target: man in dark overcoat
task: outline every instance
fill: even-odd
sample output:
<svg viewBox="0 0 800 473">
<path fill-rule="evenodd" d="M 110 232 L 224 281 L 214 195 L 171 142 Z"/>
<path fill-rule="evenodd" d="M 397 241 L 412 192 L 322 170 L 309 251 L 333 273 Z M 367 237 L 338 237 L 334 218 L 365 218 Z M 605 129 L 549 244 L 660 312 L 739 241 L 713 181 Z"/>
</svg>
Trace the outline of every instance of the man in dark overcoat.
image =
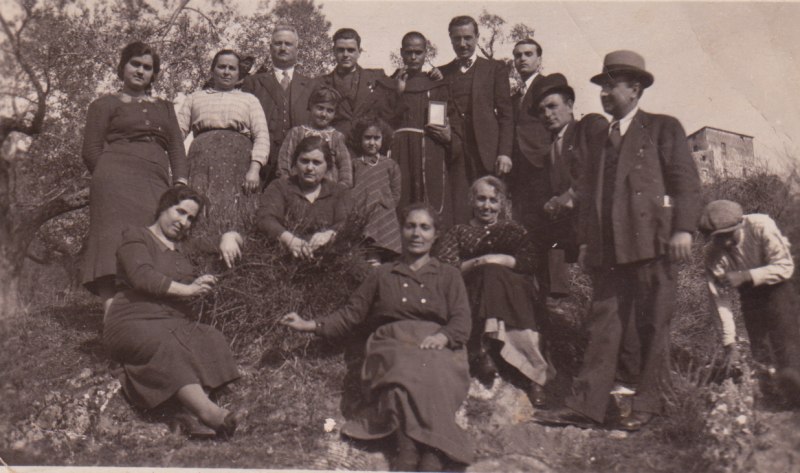
<svg viewBox="0 0 800 473">
<path fill-rule="evenodd" d="M 310 118 L 308 107 L 308 100 L 314 87 L 314 81 L 296 70 L 299 39 L 296 29 L 290 25 L 280 24 L 275 27 L 271 40 L 270 49 L 272 68 L 246 78 L 242 86 L 242 90 L 253 94 L 259 99 L 266 115 L 271 142 L 270 151 L 267 168 L 261 172 L 267 181 L 274 177 L 279 153 L 284 137 L 290 128 L 308 123 Z"/>
<path fill-rule="evenodd" d="M 602 73 L 590 79 L 601 88 L 601 101 L 604 109 L 613 119 L 608 128 L 588 139 L 585 171 L 579 183 L 580 214 L 579 219 L 579 262 L 592 275 L 593 299 L 588 324 L 589 342 L 581 369 L 573 384 L 572 393 L 565 401 L 566 409 L 536 414 L 539 421 L 558 424 L 604 423 L 616 372 L 627 325 L 634 323 L 639 340 L 641 365 L 637 389 L 632 401 L 632 413 L 619 421 L 617 428 L 638 430 L 662 410 L 661 386 L 667 373 L 670 322 L 676 297 L 677 263 L 690 258 L 692 239 L 702 208 L 700 181 L 680 122 L 675 117 L 648 113 L 639 109 L 638 103 L 644 90 L 653 84 L 654 76 L 646 70 L 644 60 L 638 53 L 622 50 L 606 54 Z"/>
</svg>

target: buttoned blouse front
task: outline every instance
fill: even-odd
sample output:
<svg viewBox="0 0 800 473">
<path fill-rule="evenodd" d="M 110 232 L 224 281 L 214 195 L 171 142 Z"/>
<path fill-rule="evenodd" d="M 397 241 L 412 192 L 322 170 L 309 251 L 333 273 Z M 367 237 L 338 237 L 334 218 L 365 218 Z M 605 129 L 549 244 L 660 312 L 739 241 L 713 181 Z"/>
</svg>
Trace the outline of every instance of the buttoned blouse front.
<svg viewBox="0 0 800 473">
<path fill-rule="evenodd" d="M 265 114 L 260 102 L 254 95 L 240 90 L 224 91 L 219 91 L 212 89 L 206 89 L 193 93 L 187 97 L 182 105 L 178 114 L 178 122 L 183 134 L 187 135 L 190 131 L 196 136 L 206 131 L 215 130 L 230 130 L 238 132 L 253 140 L 253 147 L 250 158 L 266 166 L 270 148 L 269 132 Z"/>
<path fill-rule="evenodd" d="M 185 181 L 188 174 L 188 165 L 176 116 L 172 103 L 159 99 L 123 101 L 116 95 L 107 95 L 92 102 L 88 111 L 82 152 L 82 156 L 89 170 L 93 172 L 107 145 L 115 149 L 119 146 L 123 146 L 119 151 L 124 152 L 128 150 L 124 148 L 129 142 L 151 142 L 161 147 L 168 155 L 174 181 Z M 141 156 L 145 159 L 159 161 L 157 156 Z"/>
<path fill-rule="evenodd" d="M 336 337 L 344 335 L 355 326 L 367 320 L 375 327 L 396 321 L 409 320 L 430 321 L 441 325 L 439 332 L 446 336 L 451 347 L 458 347 L 467 341 L 471 327 L 471 316 L 466 290 L 459 270 L 433 259 L 415 272 L 405 263 L 397 262 L 382 265 L 362 283 L 344 307 L 319 320 L 318 334 L 327 337 Z"/>
</svg>

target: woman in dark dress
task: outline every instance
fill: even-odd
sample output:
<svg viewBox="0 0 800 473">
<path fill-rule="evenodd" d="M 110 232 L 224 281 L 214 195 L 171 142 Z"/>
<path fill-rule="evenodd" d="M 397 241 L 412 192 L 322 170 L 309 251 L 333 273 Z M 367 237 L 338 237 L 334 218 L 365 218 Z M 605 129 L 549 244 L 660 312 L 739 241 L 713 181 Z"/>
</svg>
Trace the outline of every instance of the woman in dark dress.
<svg viewBox="0 0 800 473">
<path fill-rule="evenodd" d="M 189 300 L 209 293 L 216 281 L 213 275 L 193 276 L 193 267 L 178 245 L 188 232 L 204 205 L 204 199 L 190 187 L 177 187 L 165 192 L 158 203 L 156 221 L 147 227 L 129 227 L 123 233 L 122 242 L 117 252 L 119 269 L 118 278 L 119 291 L 114 297 L 104 322 L 103 342 L 111 357 L 122 364 L 120 379 L 125 393 L 134 404 L 147 409 L 153 408 L 174 397 L 186 408 L 178 415 L 188 435 L 195 437 L 210 437 L 220 433 L 231 436 L 238 422 L 236 414 L 220 407 L 210 400 L 205 390 L 218 388 L 238 378 L 239 374 L 229 346 L 223 335 L 212 327 L 187 318 L 190 314 Z"/>
<path fill-rule="evenodd" d="M 223 49 L 214 56 L 211 66 L 211 79 L 207 87 L 188 96 L 178 111 L 178 122 L 184 137 L 191 132 L 194 137 L 188 155 L 190 166 L 190 185 L 205 195 L 209 202 L 204 225 L 204 233 L 214 234 L 223 231 L 245 228 L 254 215 L 258 199 L 256 192 L 261 190 L 260 171 L 267 164 L 270 148 L 269 131 L 263 107 L 255 96 L 238 88 L 246 72 L 241 70 L 241 57 L 232 50 Z"/>
<path fill-rule="evenodd" d="M 540 351 L 541 342 L 535 315 L 544 308 L 536 304 L 533 272 L 535 268 L 535 254 L 531 240 L 523 226 L 505 218 L 507 201 L 505 183 L 493 176 L 486 176 L 475 181 L 471 187 L 471 200 L 474 216 L 469 224 L 457 225 L 450 229 L 439 242 L 435 254 L 440 260 L 461 269 L 469 293 L 473 319 L 472 339 L 470 343 L 470 358 L 477 375 L 484 381 L 491 381 L 496 374 L 492 356 L 499 356 L 528 379 L 530 384 L 529 398 L 535 407 L 545 406 L 543 386 L 554 373 Z M 494 347 L 498 350 L 487 350 Z"/>
<path fill-rule="evenodd" d="M 90 225 L 85 257 L 82 269 L 82 281 L 86 288 L 103 299 L 106 312 L 114 293 L 114 276 L 116 272 L 116 251 L 121 241 L 123 228 L 128 225 L 143 226 L 150 224 L 160 196 L 174 183 L 186 183 L 188 169 L 182 137 L 171 102 L 151 97 L 149 91 L 160 70 L 159 57 L 152 48 L 142 42 L 132 42 L 123 49 L 117 71 L 123 85 L 119 93 L 101 97 L 91 104 L 88 111 L 82 154 L 85 163 L 92 174 L 90 190 Z"/>
<path fill-rule="evenodd" d="M 463 196 L 453 196 L 447 168 L 453 137 L 448 126 L 429 125 L 428 109 L 431 101 L 449 103 L 448 82 L 441 80 L 434 80 L 421 70 L 427 61 L 427 40 L 420 32 L 410 32 L 403 37 L 401 51 L 404 67 L 398 70 L 391 78 L 379 81 L 378 85 L 388 90 L 383 93 L 380 114 L 394 130 L 391 156 L 400 166 L 402 177 L 401 199 L 398 208 L 402 208 L 413 202 L 427 202 L 439 213 L 442 229 L 445 230 L 454 224 L 453 199 L 458 198 L 463 200 Z"/>
<path fill-rule="evenodd" d="M 332 241 L 337 231 L 345 221 L 350 209 L 349 192 L 344 185 L 325 179 L 326 172 L 333 164 L 333 157 L 330 147 L 325 139 L 319 136 L 310 136 L 301 140 L 296 147 L 292 159 L 293 175 L 289 178 L 273 180 L 262 195 L 256 218 L 256 222 L 259 230 L 272 238 L 278 239 L 294 257 L 313 258 L 316 250 Z"/>
<path fill-rule="evenodd" d="M 459 271 L 430 256 L 430 249 L 437 236 L 436 212 L 424 203 L 405 208 L 402 218 L 403 255 L 399 261 L 382 265 L 356 291 L 344 307 L 322 318 L 307 321 L 295 313 L 286 314 L 281 322 L 298 331 L 312 332 L 324 337 L 340 337 L 362 323 L 369 323 L 374 330 L 367 343 L 361 378 L 370 391 L 366 403 L 356 419 L 346 423 L 341 432 L 352 438 L 368 440 L 394 436 L 398 452 L 392 469 L 400 471 L 441 471 L 448 459 L 457 463 L 471 463 L 474 454 L 472 440 L 455 422 L 455 414 L 466 398 L 469 386 L 468 364 L 464 344 L 468 339 L 471 322 L 466 292 Z"/>
</svg>

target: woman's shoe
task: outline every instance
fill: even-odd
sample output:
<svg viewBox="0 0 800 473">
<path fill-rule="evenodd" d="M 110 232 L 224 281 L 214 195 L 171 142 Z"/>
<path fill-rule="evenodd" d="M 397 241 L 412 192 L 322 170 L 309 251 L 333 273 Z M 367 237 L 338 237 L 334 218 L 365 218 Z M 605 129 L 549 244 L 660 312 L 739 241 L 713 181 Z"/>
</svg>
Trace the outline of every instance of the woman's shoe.
<svg viewBox="0 0 800 473">
<path fill-rule="evenodd" d="M 192 439 L 210 439 L 216 436 L 217 432 L 204 424 L 193 414 L 187 411 L 182 411 L 177 413 L 176 413 L 174 418 L 177 424 L 177 428 L 188 437 Z"/>
<path fill-rule="evenodd" d="M 237 428 L 240 421 L 240 416 L 238 412 L 234 411 L 230 411 L 225 416 L 222 424 L 217 428 L 217 432 L 224 438 L 232 438 Z"/>
<path fill-rule="evenodd" d="M 531 403 L 533 407 L 541 409 L 547 406 L 547 399 L 544 387 L 535 382 L 531 382 L 529 391 L 528 395 Z"/>
<path fill-rule="evenodd" d="M 474 362 L 475 377 L 481 382 L 489 387 L 493 383 L 498 374 L 497 368 L 491 355 L 487 350 L 481 350 L 477 355 Z"/>
</svg>

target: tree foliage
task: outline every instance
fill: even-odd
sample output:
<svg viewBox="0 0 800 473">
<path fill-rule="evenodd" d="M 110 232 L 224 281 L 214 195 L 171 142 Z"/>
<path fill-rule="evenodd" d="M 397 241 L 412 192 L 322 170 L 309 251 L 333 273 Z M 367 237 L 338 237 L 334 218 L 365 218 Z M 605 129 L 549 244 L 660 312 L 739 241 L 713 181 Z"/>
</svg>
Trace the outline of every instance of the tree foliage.
<svg viewBox="0 0 800 473">
<path fill-rule="evenodd" d="M 85 211 L 66 213 L 87 206 L 89 174 L 80 158 L 85 113 L 90 102 L 102 94 L 114 92 L 119 86 L 116 67 L 121 47 L 135 39 L 152 44 L 161 56 L 162 70 L 153 88 L 153 94 L 169 100 L 198 89 L 208 78 L 211 58 L 216 50 L 229 47 L 268 62 L 269 41 L 273 26 L 279 21 L 294 24 L 301 38 L 300 61 L 309 75 L 316 75 L 331 65 L 329 23 L 313 0 L 279 0 L 273 5 L 263 3 L 255 15 L 240 15 L 233 2 L 215 2 L 197 9 L 186 0 L 115 0 L 107 2 L 51 0 L 21 0 L 0 12 L 0 65 L 4 72 L 0 77 L 0 141 L 3 145 L 0 160 L 0 304 L 6 317 L 15 306 L 16 280 L 32 240 L 45 249 L 38 256 L 56 253 L 74 255 L 80 247 L 88 220 Z"/>
<path fill-rule="evenodd" d="M 535 29 L 523 23 L 518 23 L 514 25 L 507 32 L 507 21 L 499 15 L 491 13 L 484 9 L 477 20 L 481 33 L 478 48 L 485 57 L 492 59 L 494 58 L 498 47 L 509 42 L 515 42 L 527 38 L 533 38 L 535 33 Z"/>
<path fill-rule="evenodd" d="M 438 49 L 436 45 L 428 39 L 426 39 L 427 49 L 427 55 L 426 64 L 431 67 L 435 67 L 434 64 L 435 59 L 438 53 Z M 393 50 L 390 54 L 390 60 L 392 65 L 396 68 L 402 68 L 404 65 L 402 58 L 399 52 Z"/>
</svg>

